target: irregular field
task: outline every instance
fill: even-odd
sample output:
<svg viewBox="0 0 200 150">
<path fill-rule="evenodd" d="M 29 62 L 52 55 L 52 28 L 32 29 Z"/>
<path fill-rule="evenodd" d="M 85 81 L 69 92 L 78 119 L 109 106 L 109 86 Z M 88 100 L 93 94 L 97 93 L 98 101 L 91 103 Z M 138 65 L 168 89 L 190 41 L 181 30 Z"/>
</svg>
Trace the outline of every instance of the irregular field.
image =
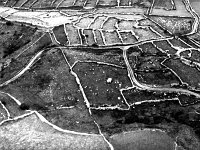
<svg viewBox="0 0 200 150">
<path fill-rule="evenodd" d="M 163 62 L 163 64 L 171 69 L 179 76 L 182 81 L 188 84 L 191 88 L 196 89 L 198 90 L 200 86 L 199 83 L 200 83 L 199 79 L 200 73 L 196 68 L 192 67 L 181 62 L 181 60 L 177 59 L 167 59 L 167 60 Z"/>
<path fill-rule="evenodd" d="M 160 26 L 171 33 L 173 35 L 183 35 L 191 32 L 192 28 L 192 26 L 194 19 L 189 17 L 174 17 L 168 16 L 170 17 L 164 16 L 157 16 L 152 15 L 148 16 L 151 20 L 155 22 Z"/>
<path fill-rule="evenodd" d="M 164 0 L 166 1 L 159 0 L 155 0 L 153 7 L 155 10 L 155 8 L 159 8 L 167 10 L 171 10 L 175 9 L 175 5 L 174 0 Z"/>
<path fill-rule="evenodd" d="M 129 150 L 131 149 L 136 150 L 143 150 L 141 149 L 150 150 L 156 149 L 169 150 L 174 150 L 175 146 L 174 140 L 165 133 L 164 133 L 160 131 L 142 130 L 138 130 L 140 131 L 136 131 L 125 133 L 123 133 L 111 136 L 111 142 L 115 148 L 117 150 L 122 150 L 120 149 Z"/>
<path fill-rule="evenodd" d="M 33 114 L 16 121 L 12 121 L 4 123 L 0 128 L 0 138 L 2 142 L 1 141 L 0 148 L 3 149 L 8 150 L 13 149 L 17 150 L 26 149 L 40 150 L 47 149 L 51 150 L 58 149 L 62 150 L 67 149 L 75 150 L 76 149 L 83 149 L 87 150 L 94 149 L 98 149 L 107 150 L 108 148 L 107 144 L 100 135 L 78 135 L 70 133 L 64 133 L 57 130 L 40 120 L 36 114 Z"/>
<path fill-rule="evenodd" d="M 156 85 L 169 86 L 169 88 L 171 84 L 181 84 L 181 83 L 178 77 L 169 69 L 162 65 L 162 62 L 166 59 L 168 58 L 165 51 L 162 49 L 164 52 L 161 51 L 150 42 L 148 43 L 146 43 L 138 45 L 138 47 L 133 47 L 129 48 L 127 53 L 129 62 L 131 67 L 134 71 L 136 75 L 136 78 L 139 82 L 144 83 L 149 85 L 152 84 Z M 163 48 L 165 45 L 164 46 L 159 44 L 160 48 Z"/>
<path fill-rule="evenodd" d="M 123 56 L 123 51 L 119 48 L 100 48 L 96 47 L 98 48 L 68 48 L 62 49 L 67 59 L 67 60 L 71 66 L 76 62 L 78 61 L 82 62 L 86 61 L 97 62 L 105 63 L 122 67 L 123 68 L 127 67 L 126 66 Z"/>
<path fill-rule="evenodd" d="M 71 75 L 69 71 L 69 67 L 65 61 L 62 55 L 61 51 L 52 49 L 51 51 L 45 52 L 42 54 L 41 58 L 36 61 L 32 67 L 19 78 L 13 82 L 4 87 L 2 90 L 8 92 L 15 97 L 26 106 L 26 109 L 37 110 L 43 115 L 51 122 L 60 127 L 64 129 L 70 129 L 75 131 L 86 132 L 92 132 L 96 133 L 98 132 L 94 123 L 91 119 L 88 111 L 85 105 L 84 100 L 76 82 L 75 78 Z M 86 113 L 80 113 L 81 111 Z"/>
<path fill-rule="evenodd" d="M 132 89 L 126 90 L 125 90 L 122 92 L 128 104 L 132 105 L 136 103 L 140 103 L 144 101 L 152 101 L 168 99 L 173 99 L 177 97 L 177 94 L 175 93 L 169 92 L 171 93 L 165 92 L 157 92 L 145 90 L 140 90 L 133 88 Z"/>
<path fill-rule="evenodd" d="M 118 67 L 101 64 L 96 63 L 84 62 L 82 63 L 78 63 L 74 66 L 73 70 L 78 76 L 83 87 L 85 93 L 91 106 L 93 107 L 114 106 L 119 105 L 119 107 L 127 107 L 123 98 L 120 92 L 121 89 L 130 87 L 131 83 L 129 79 L 127 74 L 127 70 Z"/>
</svg>

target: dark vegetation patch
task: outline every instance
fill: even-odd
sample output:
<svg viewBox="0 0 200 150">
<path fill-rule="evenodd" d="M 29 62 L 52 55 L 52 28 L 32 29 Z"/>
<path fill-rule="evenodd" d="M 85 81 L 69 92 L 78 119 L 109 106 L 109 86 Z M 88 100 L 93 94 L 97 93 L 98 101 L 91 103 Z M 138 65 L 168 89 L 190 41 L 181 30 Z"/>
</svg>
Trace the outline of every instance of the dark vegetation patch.
<svg viewBox="0 0 200 150">
<path fill-rule="evenodd" d="M 39 89 L 43 90 L 47 88 L 48 87 L 50 83 L 53 79 L 50 75 L 43 73 L 45 74 L 41 74 L 34 77 L 35 79 L 35 85 L 39 87 Z"/>
<path fill-rule="evenodd" d="M 22 110 L 28 110 L 30 107 L 28 104 L 24 103 L 23 103 L 18 107 Z"/>
<path fill-rule="evenodd" d="M 194 112 L 195 108 L 192 106 L 182 107 L 180 106 L 178 101 L 164 101 L 166 102 L 161 102 L 143 103 L 139 105 L 135 105 L 135 108 L 131 108 L 130 110 L 109 110 L 105 111 L 101 110 L 92 110 L 92 112 L 100 126 L 101 126 L 102 130 L 112 134 L 113 133 L 120 132 L 128 126 L 132 125 L 137 124 L 136 126 L 138 126 L 138 124 L 144 124 L 143 126 L 154 128 L 154 127 L 158 127 L 163 124 L 173 125 L 177 126 L 175 125 L 181 124 L 189 126 L 193 129 L 200 139 L 200 115 Z M 112 118 L 109 122 L 109 123 L 103 121 L 104 118 Z"/>
<path fill-rule="evenodd" d="M 15 24 L 10 21 L 7 21 L 6 24 L 7 26 L 11 26 Z"/>
<path fill-rule="evenodd" d="M 9 56 L 22 47 L 30 42 L 33 36 L 37 29 L 36 28 L 32 28 L 24 25 L 17 25 L 10 21 L 7 21 L 3 26 L 1 29 L 2 29 L 2 32 L 0 34 L 4 36 L 0 37 L 2 38 L 0 45 L 1 48 L 3 53 L 2 57 L 5 58 Z"/>
</svg>

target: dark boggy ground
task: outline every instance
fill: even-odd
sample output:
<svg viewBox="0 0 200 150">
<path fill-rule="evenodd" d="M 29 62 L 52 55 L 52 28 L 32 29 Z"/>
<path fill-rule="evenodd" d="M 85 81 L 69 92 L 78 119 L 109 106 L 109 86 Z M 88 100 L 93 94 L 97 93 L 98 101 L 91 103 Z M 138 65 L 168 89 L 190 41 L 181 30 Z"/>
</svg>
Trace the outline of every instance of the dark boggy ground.
<svg viewBox="0 0 200 150">
<path fill-rule="evenodd" d="M 159 102 L 143 103 L 139 105 L 136 105 L 129 110 L 92 110 L 93 115 L 95 119 L 100 126 L 103 133 L 107 135 L 112 135 L 118 133 L 126 132 L 131 131 L 136 131 L 139 127 L 140 129 L 151 128 L 155 128 L 163 130 L 171 137 L 175 139 L 177 136 L 177 144 L 182 147 L 186 149 L 194 149 L 196 150 L 200 148 L 199 141 L 200 135 L 199 131 L 200 131 L 199 121 L 200 115 L 195 112 L 196 108 L 192 106 L 185 107 L 181 107 L 177 101 L 166 101 L 164 102 Z"/>
</svg>

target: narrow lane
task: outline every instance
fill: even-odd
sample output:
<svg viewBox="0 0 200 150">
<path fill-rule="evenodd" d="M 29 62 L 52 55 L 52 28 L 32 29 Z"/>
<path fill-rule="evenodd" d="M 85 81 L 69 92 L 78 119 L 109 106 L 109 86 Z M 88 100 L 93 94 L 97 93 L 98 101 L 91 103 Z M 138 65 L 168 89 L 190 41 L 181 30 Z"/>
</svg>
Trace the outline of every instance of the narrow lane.
<svg viewBox="0 0 200 150">
<path fill-rule="evenodd" d="M 30 61 L 26 66 L 26 67 L 21 70 L 13 77 L 5 82 L 1 84 L 0 83 L 0 87 L 4 86 L 14 81 L 21 76 L 28 70 L 30 69 L 30 68 L 41 55 L 44 51 L 45 50 L 43 50 L 39 52 L 34 56 L 32 57 Z"/>
<path fill-rule="evenodd" d="M 191 0 L 185 0 L 183 1 L 184 3 L 186 8 L 194 18 L 195 19 L 193 24 L 192 27 L 192 31 L 186 35 L 191 35 L 197 33 L 199 26 L 199 16 L 192 7 L 190 1 Z M 199 4 L 200 6 L 200 3 Z"/>
</svg>

